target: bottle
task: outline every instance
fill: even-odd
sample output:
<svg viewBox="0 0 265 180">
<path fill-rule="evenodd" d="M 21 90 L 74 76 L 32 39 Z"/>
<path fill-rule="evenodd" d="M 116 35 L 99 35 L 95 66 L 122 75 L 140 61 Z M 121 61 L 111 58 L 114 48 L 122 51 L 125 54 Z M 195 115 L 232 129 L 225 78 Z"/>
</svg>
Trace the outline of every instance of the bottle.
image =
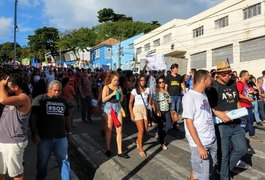
<svg viewBox="0 0 265 180">
<path fill-rule="evenodd" d="M 116 91 L 116 100 L 119 101 L 120 99 L 120 92 L 118 91 Z"/>
</svg>

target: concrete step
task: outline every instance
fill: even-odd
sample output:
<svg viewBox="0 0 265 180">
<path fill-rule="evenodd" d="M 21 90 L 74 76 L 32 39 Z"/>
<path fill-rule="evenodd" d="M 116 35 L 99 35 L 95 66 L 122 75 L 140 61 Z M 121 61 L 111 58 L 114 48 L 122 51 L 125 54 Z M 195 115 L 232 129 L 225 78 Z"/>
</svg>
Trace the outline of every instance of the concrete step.
<svg viewBox="0 0 265 180">
<path fill-rule="evenodd" d="M 123 146 L 128 148 L 126 152 L 132 157 L 129 159 L 125 159 L 115 156 L 110 159 L 105 156 L 105 150 L 102 146 L 86 133 L 84 133 L 77 135 L 73 135 L 73 140 L 79 151 L 86 160 L 89 161 L 92 166 L 96 171 L 94 179 L 160 179 L 188 179 L 190 170 L 190 149 L 186 139 L 177 139 L 175 136 L 167 135 L 166 141 L 170 143 L 167 151 L 163 151 L 160 147 L 160 145 L 155 137 L 155 131 L 149 131 L 146 135 L 146 140 L 144 143 L 144 148 L 146 151 L 148 156 L 145 158 L 141 158 L 138 153 L 135 143 L 136 133 L 129 136 L 125 134 L 123 136 Z M 260 164 L 253 164 L 252 169 L 244 171 L 237 171 L 234 180 L 251 179 L 259 180 L 264 179 L 265 175 L 261 167 L 265 162 L 265 153 L 261 150 L 255 150 L 256 153 L 251 157 L 255 162 L 260 162 Z"/>
</svg>

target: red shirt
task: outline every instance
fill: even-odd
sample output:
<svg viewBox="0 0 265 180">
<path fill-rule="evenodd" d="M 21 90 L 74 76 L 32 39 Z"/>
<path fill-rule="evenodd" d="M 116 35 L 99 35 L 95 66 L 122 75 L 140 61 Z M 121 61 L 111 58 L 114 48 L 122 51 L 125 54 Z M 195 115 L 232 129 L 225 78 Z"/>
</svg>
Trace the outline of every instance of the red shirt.
<svg viewBox="0 0 265 180">
<path fill-rule="evenodd" d="M 240 94 L 244 96 L 249 96 L 248 91 L 250 90 L 249 86 L 245 83 L 241 81 L 239 81 L 236 83 L 237 89 L 239 93 Z M 252 107 L 251 103 L 247 100 L 239 98 L 239 101 L 242 107 L 250 108 Z"/>
</svg>

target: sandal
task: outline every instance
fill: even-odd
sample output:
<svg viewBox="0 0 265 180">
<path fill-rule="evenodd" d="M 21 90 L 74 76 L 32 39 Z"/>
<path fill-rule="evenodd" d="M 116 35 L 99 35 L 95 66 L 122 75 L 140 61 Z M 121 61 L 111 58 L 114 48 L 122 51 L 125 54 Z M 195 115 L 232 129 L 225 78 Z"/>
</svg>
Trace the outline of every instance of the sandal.
<svg viewBox="0 0 265 180">
<path fill-rule="evenodd" d="M 135 142 L 137 148 L 139 148 L 139 143 L 138 145 L 137 138 Z"/>
<path fill-rule="evenodd" d="M 144 151 L 140 151 L 142 152 L 139 152 L 139 155 L 142 157 L 146 157 L 147 156 L 145 152 Z"/>
</svg>

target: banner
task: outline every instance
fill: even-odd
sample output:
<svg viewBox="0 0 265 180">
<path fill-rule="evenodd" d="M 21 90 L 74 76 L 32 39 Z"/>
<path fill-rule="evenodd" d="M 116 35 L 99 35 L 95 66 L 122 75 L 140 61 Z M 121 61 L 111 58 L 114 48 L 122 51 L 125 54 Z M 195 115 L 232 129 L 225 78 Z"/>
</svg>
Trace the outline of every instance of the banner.
<svg viewBox="0 0 265 180">
<path fill-rule="evenodd" d="M 167 70 L 167 67 L 165 61 L 164 55 L 147 55 L 146 58 L 147 62 L 148 61 L 146 69 L 147 71 L 154 70 L 158 71 L 161 70 Z"/>
</svg>

